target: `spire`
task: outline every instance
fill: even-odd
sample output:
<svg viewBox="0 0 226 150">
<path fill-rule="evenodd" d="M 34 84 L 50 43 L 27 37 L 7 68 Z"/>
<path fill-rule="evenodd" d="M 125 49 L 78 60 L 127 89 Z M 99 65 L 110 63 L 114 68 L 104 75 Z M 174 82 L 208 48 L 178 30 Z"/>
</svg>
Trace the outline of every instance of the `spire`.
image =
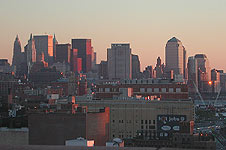
<svg viewBox="0 0 226 150">
<path fill-rule="evenodd" d="M 30 41 L 32 38 L 32 32 L 30 35 Z"/>
<path fill-rule="evenodd" d="M 56 40 L 56 36 L 54 32 L 53 42 L 56 44 L 58 44 L 58 41 Z"/>
<path fill-rule="evenodd" d="M 15 38 L 16 41 L 19 40 L 18 33 L 16 36 L 16 40 Z"/>
</svg>

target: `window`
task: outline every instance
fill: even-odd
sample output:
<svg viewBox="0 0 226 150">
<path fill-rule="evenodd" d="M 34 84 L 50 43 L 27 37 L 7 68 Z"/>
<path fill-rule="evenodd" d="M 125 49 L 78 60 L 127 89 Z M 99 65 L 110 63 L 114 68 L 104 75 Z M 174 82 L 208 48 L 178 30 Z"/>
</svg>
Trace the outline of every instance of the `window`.
<svg viewBox="0 0 226 150">
<path fill-rule="evenodd" d="M 159 88 L 154 88 L 154 92 L 159 92 Z"/>
<path fill-rule="evenodd" d="M 155 124 L 155 120 L 153 120 L 153 124 Z"/>
<path fill-rule="evenodd" d="M 99 92 L 103 92 L 103 88 L 99 88 Z"/>
<path fill-rule="evenodd" d="M 166 88 L 162 88 L 161 91 L 161 92 L 165 93 L 166 92 Z"/>
<path fill-rule="evenodd" d="M 141 124 L 143 124 L 143 120 L 141 120 Z"/>
<path fill-rule="evenodd" d="M 121 122 L 123 123 L 123 119 Z"/>
<path fill-rule="evenodd" d="M 149 124 L 151 124 L 151 120 L 149 120 Z"/>
<path fill-rule="evenodd" d="M 145 124 L 147 124 L 147 120 L 145 120 Z"/>
<path fill-rule="evenodd" d="M 105 92 L 110 92 L 110 88 L 105 88 Z"/>
<path fill-rule="evenodd" d="M 176 88 L 176 92 L 181 92 L 181 88 Z"/>
<path fill-rule="evenodd" d="M 113 133 L 112 137 L 114 138 L 115 136 Z"/>
<path fill-rule="evenodd" d="M 143 93 L 145 92 L 145 88 L 140 88 L 140 92 L 144 92 Z"/>
<path fill-rule="evenodd" d="M 112 120 L 113 124 L 115 121 L 116 120 Z"/>
<path fill-rule="evenodd" d="M 141 129 L 143 129 L 143 125 L 142 124 Z"/>
<path fill-rule="evenodd" d="M 152 92 L 152 88 L 147 88 L 147 92 L 151 93 Z"/>
<path fill-rule="evenodd" d="M 149 125 L 149 129 L 155 129 L 155 126 L 153 125 Z"/>
<path fill-rule="evenodd" d="M 169 88 L 169 92 L 172 92 L 170 93 L 174 92 L 174 89 L 173 88 Z"/>
</svg>

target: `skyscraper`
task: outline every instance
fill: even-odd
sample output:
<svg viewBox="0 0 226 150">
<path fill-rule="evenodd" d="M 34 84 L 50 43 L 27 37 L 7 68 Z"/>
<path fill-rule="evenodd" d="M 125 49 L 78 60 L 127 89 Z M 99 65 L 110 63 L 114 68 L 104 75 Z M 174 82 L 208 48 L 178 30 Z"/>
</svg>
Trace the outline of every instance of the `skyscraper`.
<svg viewBox="0 0 226 150">
<path fill-rule="evenodd" d="M 157 61 L 154 71 L 155 69 L 156 74 L 156 78 L 163 78 L 163 72 L 164 66 L 161 62 L 161 58 L 159 57 L 158 56 Z"/>
<path fill-rule="evenodd" d="M 196 92 L 196 87 L 194 86 L 198 86 L 198 77 L 197 70 L 198 72 L 197 67 L 197 61 L 194 56 L 190 56 L 188 59 L 187 67 L 188 69 L 188 81 L 187 85 L 188 83 L 189 92 Z"/>
<path fill-rule="evenodd" d="M 31 33 L 30 38 L 28 41 L 28 44 L 25 46 L 26 58 L 28 69 L 28 74 L 32 66 L 32 64 L 36 62 L 36 53 L 35 42 L 32 36 L 32 35 Z"/>
<path fill-rule="evenodd" d="M 56 47 L 56 62 L 61 62 L 61 63 L 65 62 L 66 63 L 70 63 L 71 55 L 71 44 L 57 44 Z"/>
<path fill-rule="evenodd" d="M 53 61 L 57 60 L 56 59 L 56 45 L 58 44 L 58 40 L 57 42 L 56 37 L 54 33 L 53 42 Z"/>
<path fill-rule="evenodd" d="M 44 55 L 44 61 L 50 63 L 48 64 L 52 64 L 53 62 L 53 36 L 51 35 L 38 35 L 34 36 L 36 51 L 36 57 L 38 62 L 42 61 L 37 58 L 41 58 L 42 52 Z"/>
<path fill-rule="evenodd" d="M 166 70 L 168 72 L 173 71 L 174 75 L 182 75 L 184 78 L 185 73 L 186 63 L 186 51 L 181 41 L 174 37 L 169 40 L 168 41 L 165 48 Z"/>
<path fill-rule="evenodd" d="M 15 68 L 19 67 L 19 65 L 20 65 L 22 60 L 21 57 L 22 57 L 21 50 L 21 44 L 18 36 L 17 34 L 15 41 L 14 42 L 13 55 L 12 66 L 16 67 Z"/>
<path fill-rule="evenodd" d="M 137 55 L 132 54 L 132 78 L 134 79 L 138 79 L 140 76 L 140 63 L 139 56 Z"/>
<path fill-rule="evenodd" d="M 107 53 L 108 69 L 109 78 L 110 80 L 115 79 L 119 80 L 120 79 L 131 79 L 132 72 L 132 68 L 131 51 L 130 44 L 111 44 L 111 48 L 107 49 Z"/>
<path fill-rule="evenodd" d="M 198 83 L 198 87 L 201 93 L 202 92 L 206 92 L 211 90 L 210 86 L 208 84 L 211 79 L 211 73 L 210 68 L 209 61 L 206 55 L 204 54 L 197 54 L 196 53 L 195 58 L 197 62 L 197 67 Z"/>
<path fill-rule="evenodd" d="M 82 62 L 82 71 L 85 73 L 89 72 L 90 70 L 91 72 L 92 66 L 92 54 L 93 56 L 92 52 L 91 39 L 72 39 L 72 49 L 77 49 L 78 51 L 78 58 L 81 58 Z"/>
</svg>

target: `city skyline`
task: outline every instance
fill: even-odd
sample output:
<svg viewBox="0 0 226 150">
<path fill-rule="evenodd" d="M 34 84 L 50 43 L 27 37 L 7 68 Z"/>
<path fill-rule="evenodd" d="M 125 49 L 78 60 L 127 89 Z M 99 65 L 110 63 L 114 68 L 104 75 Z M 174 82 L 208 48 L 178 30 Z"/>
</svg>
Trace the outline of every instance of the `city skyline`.
<svg viewBox="0 0 226 150">
<path fill-rule="evenodd" d="M 34 35 L 47 33 L 52 35 L 55 33 L 59 43 L 69 43 L 72 38 L 83 38 L 92 39 L 92 43 L 94 48 L 97 53 L 98 64 L 101 60 L 106 60 L 107 56 L 107 48 L 113 43 L 119 43 L 126 42 L 130 43 L 133 53 L 139 55 L 141 63 L 141 70 L 150 65 L 155 65 L 156 58 L 160 56 L 162 60 L 165 60 L 164 51 L 165 46 L 168 40 L 174 36 L 181 40 L 186 48 L 188 57 L 200 53 L 206 54 L 210 61 L 211 68 L 222 69 L 226 70 L 226 66 L 224 66 L 224 57 L 223 53 L 226 48 L 224 44 L 226 37 L 226 28 L 225 30 L 226 21 L 222 18 L 226 17 L 226 11 L 224 8 L 226 2 L 221 0 L 216 2 L 212 1 L 197 1 L 182 2 L 175 0 L 175 2 L 160 1 L 159 2 L 151 1 L 140 1 L 130 2 L 126 1 L 120 2 L 119 6 L 117 2 L 112 2 L 98 1 L 94 2 L 90 1 L 68 1 L 64 3 L 58 1 L 54 1 L 55 7 L 53 8 L 50 1 L 29 2 L 25 1 L 2 1 L 0 7 L 1 14 L 0 16 L 2 24 L 0 30 L 2 34 L 0 35 L 1 53 L 1 58 L 8 58 L 10 63 L 12 62 L 13 48 L 13 41 L 18 33 L 21 42 L 23 51 L 30 34 L 33 33 Z M 178 4 L 174 6 L 176 2 Z"/>
</svg>

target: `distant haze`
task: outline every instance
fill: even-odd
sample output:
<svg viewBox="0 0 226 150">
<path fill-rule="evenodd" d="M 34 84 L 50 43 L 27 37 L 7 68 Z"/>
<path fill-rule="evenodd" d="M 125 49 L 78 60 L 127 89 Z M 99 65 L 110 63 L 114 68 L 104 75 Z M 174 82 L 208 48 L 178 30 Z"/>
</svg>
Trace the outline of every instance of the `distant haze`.
<svg viewBox="0 0 226 150">
<path fill-rule="evenodd" d="M 226 70 L 226 0 L 110 0 L 68 0 L 64 1 L 60 0 L 0 0 L 0 58 L 8 58 L 11 64 L 13 49 L 13 43 L 17 34 L 18 34 L 23 47 L 27 44 L 30 34 L 55 34 L 59 43 L 70 43 L 72 38 L 88 38 L 92 39 L 92 44 L 97 54 L 97 61 L 106 60 L 107 50 L 111 43 L 130 42 L 133 53 L 139 55 L 142 71 L 146 65 L 155 65 L 157 57 L 160 56 L 163 62 L 165 62 L 164 58 L 165 46 L 167 41 L 174 36 L 181 40 L 187 51 L 187 56 L 193 55 L 197 53 L 205 53 L 209 59 L 211 68 L 222 69 Z"/>
</svg>

